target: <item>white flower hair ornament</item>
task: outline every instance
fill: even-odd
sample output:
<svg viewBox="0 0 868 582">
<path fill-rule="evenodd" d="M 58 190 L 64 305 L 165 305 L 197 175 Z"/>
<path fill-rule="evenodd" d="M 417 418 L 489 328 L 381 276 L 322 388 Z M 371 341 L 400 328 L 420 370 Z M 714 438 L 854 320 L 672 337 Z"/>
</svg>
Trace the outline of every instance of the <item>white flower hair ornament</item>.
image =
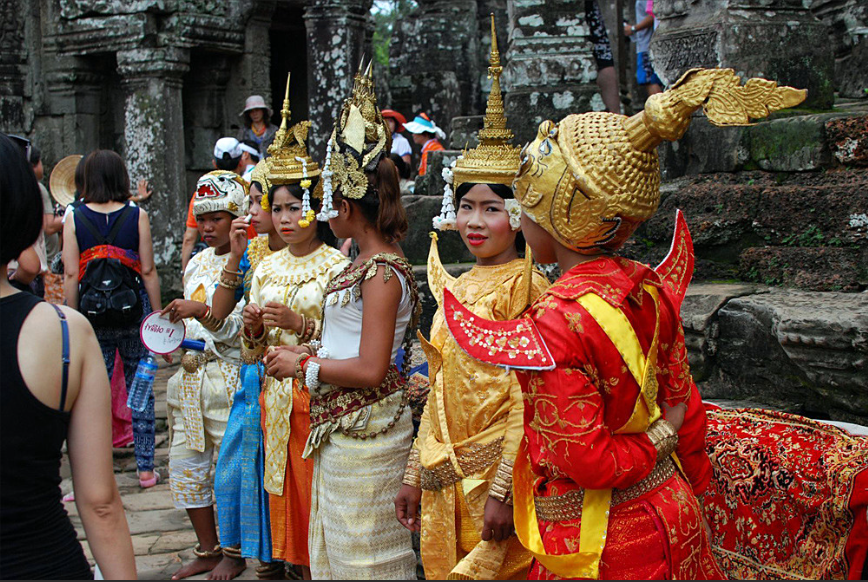
<svg viewBox="0 0 868 582">
<path fill-rule="evenodd" d="M 521 229 L 521 216 L 522 210 L 519 201 L 515 199 L 507 199 L 504 201 L 505 205 L 505 209 L 509 216 L 510 227 L 515 231 Z"/>
<path fill-rule="evenodd" d="M 454 204 L 454 193 L 452 189 L 452 185 L 454 180 L 453 169 L 458 161 L 456 160 L 447 168 L 443 168 L 442 173 L 442 177 L 446 183 L 443 196 L 440 215 L 433 218 L 433 227 L 438 230 L 456 230 L 456 216 Z"/>
<path fill-rule="evenodd" d="M 297 222 L 301 228 L 306 228 L 310 226 L 311 222 L 315 219 L 316 215 L 311 207 L 310 200 L 310 189 L 312 182 L 307 173 L 307 163 L 305 159 L 301 157 L 295 157 L 295 160 L 302 164 L 302 172 L 303 178 L 299 184 L 303 190 L 302 209 L 302 218 Z"/>
<path fill-rule="evenodd" d="M 327 146 L 327 150 L 322 174 L 323 192 L 323 199 L 320 213 L 315 217 L 322 222 L 328 222 L 329 219 L 338 217 L 338 212 L 333 207 L 333 184 L 332 180 L 333 174 L 331 168 L 331 162 L 333 147 L 333 140 L 330 139 Z"/>
</svg>

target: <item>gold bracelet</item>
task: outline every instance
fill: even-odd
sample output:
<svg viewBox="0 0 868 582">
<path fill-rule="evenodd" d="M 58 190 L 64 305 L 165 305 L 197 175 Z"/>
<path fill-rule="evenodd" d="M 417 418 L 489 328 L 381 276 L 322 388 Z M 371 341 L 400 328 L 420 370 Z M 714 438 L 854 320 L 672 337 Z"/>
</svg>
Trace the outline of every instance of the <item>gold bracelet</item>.
<svg viewBox="0 0 868 582">
<path fill-rule="evenodd" d="M 657 459 L 658 461 L 671 455 L 674 451 L 678 442 L 678 435 L 673 425 L 664 419 L 661 418 L 651 424 L 646 433 L 657 450 Z"/>
<path fill-rule="evenodd" d="M 224 266 L 222 270 L 227 273 L 235 275 L 239 277 L 243 277 L 244 273 L 241 271 L 234 271 Z"/>
<path fill-rule="evenodd" d="M 421 473 L 420 450 L 414 447 L 410 452 L 402 481 L 403 484 L 417 488 L 421 488 Z"/>
<path fill-rule="evenodd" d="M 218 331 L 222 325 L 223 321 L 224 320 L 218 319 L 211 314 L 210 306 L 206 306 L 207 310 L 205 315 L 201 317 L 196 318 L 199 323 L 208 330 L 212 332 Z"/>
<path fill-rule="evenodd" d="M 514 461 L 504 458 L 502 458 L 489 489 L 489 496 L 494 498 L 503 503 L 512 504 L 512 492 L 513 470 Z"/>
</svg>

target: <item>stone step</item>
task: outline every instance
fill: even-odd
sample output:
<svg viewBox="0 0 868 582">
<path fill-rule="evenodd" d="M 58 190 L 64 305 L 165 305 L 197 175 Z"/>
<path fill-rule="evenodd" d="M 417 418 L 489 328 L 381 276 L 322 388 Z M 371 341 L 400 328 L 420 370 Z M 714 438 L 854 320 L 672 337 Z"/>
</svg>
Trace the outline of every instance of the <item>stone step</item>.
<svg viewBox="0 0 868 582">
<path fill-rule="evenodd" d="M 776 172 L 800 172 L 834 168 L 842 166 L 868 166 L 868 103 L 856 108 L 849 108 L 818 114 L 799 114 L 798 110 L 781 112 L 768 119 L 750 126 L 736 127 L 715 127 L 704 116 L 696 115 L 683 138 L 676 142 L 664 142 L 659 148 L 662 176 L 666 181 L 686 175 L 761 169 Z"/>
<path fill-rule="evenodd" d="M 748 399 L 777 406 L 784 410 L 816 418 L 846 421 L 864 425 L 868 422 L 868 374 L 865 369 L 868 358 L 868 293 L 810 292 L 753 285 L 707 284 L 692 284 L 682 307 L 682 316 L 692 373 L 704 398 L 729 399 Z"/>
<path fill-rule="evenodd" d="M 745 172 L 684 177 L 663 185 L 661 205 L 656 215 L 640 227 L 624 248 L 624 255 L 654 265 L 669 251 L 676 208 L 684 211 L 696 248 L 697 261 L 695 277 L 699 280 L 741 279 L 777 282 L 811 290 L 864 289 L 866 284 L 865 266 L 868 262 L 868 170 L 854 169 L 814 173 L 772 174 L 767 172 Z M 747 275 L 761 258 L 767 260 L 779 254 L 778 266 L 787 265 L 791 272 Z M 783 247 L 807 250 L 745 251 L 765 247 Z"/>
</svg>

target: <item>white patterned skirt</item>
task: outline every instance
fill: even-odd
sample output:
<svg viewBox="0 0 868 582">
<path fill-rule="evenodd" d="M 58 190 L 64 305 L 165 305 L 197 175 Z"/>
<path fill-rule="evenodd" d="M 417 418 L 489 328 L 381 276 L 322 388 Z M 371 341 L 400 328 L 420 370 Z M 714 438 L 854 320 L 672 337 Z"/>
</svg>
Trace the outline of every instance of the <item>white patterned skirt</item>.
<svg viewBox="0 0 868 582">
<path fill-rule="evenodd" d="M 393 428 L 373 439 L 356 439 L 335 431 L 313 451 L 314 465 L 309 541 L 312 579 L 416 579 L 416 557 L 412 548 L 410 532 L 400 525 L 395 516 L 394 499 L 400 487 L 412 440 L 411 409 L 407 406 Z M 366 434 L 384 428 L 393 418 L 402 398 L 402 392 L 398 391 L 369 407 L 367 418 L 356 423 L 353 430 Z"/>
</svg>

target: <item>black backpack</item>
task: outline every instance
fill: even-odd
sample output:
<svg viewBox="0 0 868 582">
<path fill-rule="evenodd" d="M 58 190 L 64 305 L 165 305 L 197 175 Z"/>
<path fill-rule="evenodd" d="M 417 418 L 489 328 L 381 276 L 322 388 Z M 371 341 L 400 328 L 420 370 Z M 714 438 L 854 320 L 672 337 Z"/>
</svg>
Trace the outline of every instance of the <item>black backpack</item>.
<svg viewBox="0 0 868 582">
<path fill-rule="evenodd" d="M 86 316 L 94 327 L 107 328 L 123 328 L 137 326 L 143 314 L 143 306 L 139 291 L 142 285 L 139 275 L 116 258 L 94 258 L 87 263 L 84 274 L 79 284 L 79 311 Z M 100 245 L 112 245 L 121 227 L 126 221 L 131 208 L 128 204 L 115 223 L 107 237 L 103 237 L 87 216 L 77 208 L 75 214 Z"/>
</svg>

